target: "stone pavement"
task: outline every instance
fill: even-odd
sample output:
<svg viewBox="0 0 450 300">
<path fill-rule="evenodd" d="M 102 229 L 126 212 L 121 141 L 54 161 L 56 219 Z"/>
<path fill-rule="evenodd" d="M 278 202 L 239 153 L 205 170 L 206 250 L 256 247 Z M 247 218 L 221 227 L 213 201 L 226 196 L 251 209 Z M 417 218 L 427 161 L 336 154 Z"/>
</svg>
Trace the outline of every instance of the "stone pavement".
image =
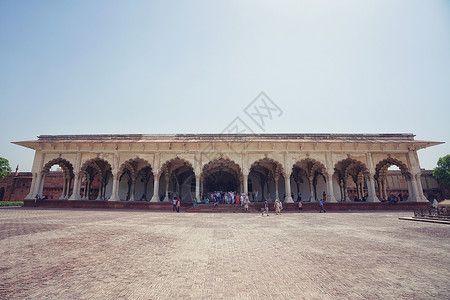
<svg viewBox="0 0 450 300">
<path fill-rule="evenodd" d="M 0 299 L 248 299 L 450 299 L 450 226 L 441 224 L 402 221 L 399 217 L 411 216 L 412 212 L 338 213 L 294 213 L 264 217 L 259 214 L 197 214 L 139 211 L 18 208 L 0 208 Z"/>
</svg>

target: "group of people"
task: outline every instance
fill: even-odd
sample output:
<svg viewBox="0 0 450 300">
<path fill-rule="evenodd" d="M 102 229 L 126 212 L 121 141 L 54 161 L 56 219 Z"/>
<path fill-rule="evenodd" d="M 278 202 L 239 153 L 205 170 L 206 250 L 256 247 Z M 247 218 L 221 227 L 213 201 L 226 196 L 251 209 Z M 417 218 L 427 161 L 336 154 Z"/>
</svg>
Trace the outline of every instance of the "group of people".
<svg viewBox="0 0 450 300">
<path fill-rule="evenodd" d="M 175 212 L 179 213 L 181 204 L 180 198 L 174 194 L 173 198 L 172 202 L 173 200 L 173 211 L 177 211 Z"/>
<path fill-rule="evenodd" d="M 274 203 L 274 208 L 276 216 L 277 215 L 281 215 L 283 208 L 282 202 L 278 199 L 276 199 Z M 262 212 L 262 216 L 267 215 L 265 216 L 269 216 L 269 204 L 267 200 L 265 200 L 264 205 L 264 209 Z"/>
<path fill-rule="evenodd" d="M 244 193 L 239 193 L 235 191 L 224 192 L 220 191 L 216 191 L 213 193 L 211 193 L 211 200 L 214 204 L 214 207 L 216 207 L 220 204 L 231 204 L 238 205 L 240 204 L 243 209 L 244 212 L 248 212 L 250 200 L 248 194 Z"/>
</svg>

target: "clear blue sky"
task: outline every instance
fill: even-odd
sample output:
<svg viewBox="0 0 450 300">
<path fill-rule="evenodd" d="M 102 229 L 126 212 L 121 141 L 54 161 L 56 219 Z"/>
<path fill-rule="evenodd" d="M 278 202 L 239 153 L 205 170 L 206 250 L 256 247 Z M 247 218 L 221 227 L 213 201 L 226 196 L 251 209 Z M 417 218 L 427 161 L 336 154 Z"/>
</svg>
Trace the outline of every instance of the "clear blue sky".
<svg viewBox="0 0 450 300">
<path fill-rule="evenodd" d="M 237 116 L 243 116 L 243 108 L 264 90 L 283 111 L 283 115 L 267 125 L 267 133 L 415 133 L 416 139 L 442 141 L 446 144 L 419 151 L 421 166 L 429 169 L 434 167 L 438 158 L 450 153 L 450 1 L 428 0 L 380 1 L 243 1 L 34 1 L 0 0 L 0 93 L 2 124 L 0 135 L 0 156 L 8 158 L 13 169 L 18 163 L 22 171 L 31 170 L 34 151 L 10 144 L 11 141 L 31 140 L 42 134 L 150 133 L 219 133 Z"/>
</svg>

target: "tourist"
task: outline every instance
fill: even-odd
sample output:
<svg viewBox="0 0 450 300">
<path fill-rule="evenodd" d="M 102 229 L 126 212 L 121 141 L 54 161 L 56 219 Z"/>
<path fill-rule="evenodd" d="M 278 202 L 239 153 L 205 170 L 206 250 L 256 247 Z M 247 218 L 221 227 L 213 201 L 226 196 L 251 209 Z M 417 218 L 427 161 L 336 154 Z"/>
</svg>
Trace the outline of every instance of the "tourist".
<svg viewBox="0 0 450 300">
<path fill-rule="evenodd" d="M 180 198 L 178 197 L 176 197 L 177 202 L 176 205 L 176 209 L 177 213 L 179 213 L 181 204 Z"/>
<path fill-rule="evenodd" d="M 266 216 L 269 216 L 269 205 L 267 200 L 265 200 L 264 205 L 264 210 L 262 214 L 262 215 L 266 214 Z"/>
<path fill-rule="evenodd" d="M 322 197 L 323 201 L 326 201 L 326 193 L 327 192 L 323 191 L 323 199 Z"/>
<path fill-rule="evenodd" d="M 297 199 L 300 203 L 302 199 L 302 197 L 301 192 L 299 192 L 298 195 L 298 199 Z"/>
<path fill-rule="evenodd" d="M 248 212 L 249 208 L 249 198 L 247 194 L 245 197 L 245 206 L 244 206 L 245 208 L 245 212 Z"/>
<path fill-rule="evenodd" d="M 300 202 L 299 200 L 298 207 L 298 212 L 299 214 L 302 210 L 303 212 L 302 204 L 301 200 Z"/>
<path fill-rule="evenodd" d="M 177 198 L 174 194 L 173 201 L 173 211 L 176 211 L 177 209 Z"/>
<path fill-rule="evenodd" d="M 324 208 L 324 205 L 322 200 L 319 200 L 319 206 L 320 208 L 319 213 L 321 213 L 323 211 L 325 214 L 326 212 Z"/>
<path fill-rule="evenodd" d="M 279 211 L 280 215 L 281 215 L 283 208 L 283 206 L 282 201 L 279 201 Z"/>
<path fill-rule="evenodd" d="M 279 201 L 277 198 L 274 203 L 274 208 L 276 216 L 277 215 L 279 214 Z"/>
<path fill-rule="evenodd" d="M 197 204 L 197 198 L 195 197 L 193 197 L 193 206 L 195 207 Z"/>
</svg>

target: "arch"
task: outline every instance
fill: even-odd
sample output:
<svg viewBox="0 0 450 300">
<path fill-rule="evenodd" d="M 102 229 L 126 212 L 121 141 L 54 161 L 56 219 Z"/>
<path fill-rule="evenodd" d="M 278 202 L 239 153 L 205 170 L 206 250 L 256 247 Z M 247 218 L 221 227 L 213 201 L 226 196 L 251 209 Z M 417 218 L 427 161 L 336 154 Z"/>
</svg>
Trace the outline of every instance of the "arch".
<svg viewBox="0 0 450 300">
<path fill-rule="evenodd" d="M 42 170 L 43 173 L 47 173 L 50 171 L 51 167 L 55 165 L 59 165 L 63 171 L 64 175 L 64 176 L 68 176 L 72 177 L 74 176 L 73 169 L 73 165 L 67 160 L 63 158 L 59 157 L 52 160 L 51 160 L 45 164 Z"/>
<path fill-rule="evenodd" d="M 369 173 L 367 166 L 363 162 L 349 157 L 345 159 L 341 160 L 335 164 L 334 169 L 336 177 L 337 177 L 340 190 L 341 201 L 348 201 L 352 198 L 359 200 L 365 199 L 365 196 L 368 191 L 366 187 L 365 180 Z M 349 189 L 352 185 L 351 194 L 349 197 Z M 355 185 L 353 188 L 353 184 Z"/>
<path fill-rule="evenodd" d="M 179 196 L 182 202 L 188 202 L 192 201 L 193 196 L 191 192 L 191 178 L 195 178 L 194 170 L 192 164 L 188 161 L 177 156 L 162 164 L 159 176 L 164 180 L 161 180 L 165 187 L 165 191 L 166 195 L 164 200 L 167 201 L 171 198 L 171 194 L 175 194 Z"/>
<path fill-rule="evenodd" d="M 284 178 L 285 171 L 281 163 L 273 159 L 266 156 L 265 157 L 255 161 L 250 165 L 250 170 L 248 178 L 252 180 L 252 187 L 254 191 L 252 194 L 253 201 L 262 201 L 266 200 L 273 201 L 276 199 L 279 199 L 279 196 L 284 189 L 280 191 L 279 187 L 281 182 L 283 183 L 290 178 Z"/>
<path fill-rule="evenodd" d="M 243 180 L 243 176 L 241 168 L 237 163 L 232 160 L 228 158 L 220 157 L 210 161 L 203 166 L 200 178 L 203 184 L 203 193 L 209 194 L 215 191 L 239 191 L 241 187 L 241 181 Z"/>
<path fill-rule="evenodd" d="M 149 166 L 151 170 L 151 165 L 147 160 L 137 157 L 135 157 L 124 162 L 120 165 L 119 172 L 120 173 L 127 169 L 129 170 L 133 178 L 136 178 L 140 170 Z"/>
<path fill-rule="evenodd" d="M 389 195 L 388 190 L 387 176 L 386 174 L 389 167 L 394 165 L 400 168 L 401 173 L 407 182 L 408 194 L 412 196 L 412 198 L 416 197 L 413 186 L 409 184 L 410 181 L 414 181 L 414 178 L 406 164 L 398 159 L 388 156 L 388 157 L 379 161 L 376 165 L 374 178 L 378 184 L 379 193 L 381 201 L 388 200 Z"/>
<path fill-rule="evenodd" d="M 82 173 L 85 173 L 88 167 L 90 166 L 97 170 L 98 172 L 99 170 L 102 175 L 108 170 L 112 170 L 111 164 L 106 160 L 101 158 L 92 158 L 94 159 L 90 159 L 83 163 L 83 164 L 80 169 L 81 174 Z"/>
<path fill-rule="evenodd" d="M 303 189 L 303 194 L 309 195 L 305 198 L 312 202 L 318 200 L 317 189 L 323 190 L 326 183 L 328 173 L 324 164 L 317 160 L 311 158 L 307 158 L 296 162 L 292 167 L 292 177 L 296 185 L 296 189 L 297 199 L 301 198 L 301 192 Z M 307 177 L 307 183 L 305 183 L 302 177 Z M 304 183 L 302 188 L 300 183 Z"/>
<path fill-rule="evenodd" d="M 308 158 L 304 159 L 296 162 L 292 167 L 292 170 L 294 173 L 295 169 L 303 170 L 305 174 L 309 177 L 314 176 L 316 172 L 317 173 L 322 173 L 323 175 L 327 175 L 327 173 L 325 165 L 321 162 L 314 159 Z"/>
<path fill-rule="evenodd" d="M 270 158 L 266 156 L 266 157 L 260 159 L 253 162 L 250 166 L 250 170 L 255 167 L 261 166 L 266 168 L 271 171 L 273 176 L 277 176 L 277 175 L 285 173 L 285 171 L 281 163 L 274 159 Z"/>
<path fill-rule="evenodd" d="M 57 174 L 53 174 L 52 177 L 57 176 L 56 181 L 62 180 L 62 183 L 57 184 L 60 186 L 63 185 L 59 199 L 68 199 L 70 194 L 70 190 L 71 182 L 74 177 L 74 172 L 73 165 L 66 159 L 59 157 L 49 161 L 44 165 L 42 169 L 41 180 L 39 185 L 37 194 L 43 196 L 43 192 L 47 187 L 47 192 L 45 196 L 51 198 L 51 199 L 58 195 L 60 189 L 56 187 L 50 183 L 46 182 L 47 176 L 50 172 L 51 167 L 55 165 L 60 166 L 63 175 L 59 177 Z"/>
<path fill-rule="evenodd" d="M 98 157 L 90 159 L 83 163 L 80 170 L 80 176 L 84 177 L 83 190 L 83 200 L 106 200 L 106 194 L 107 186 L 111 185 L 112 177 L 107 175 L 112 172 L 112 168 L 110 163 L 106 160 Z"/>
<path fill-rule="evenodd" d="M 411 174 L 406 164 L 399 160 L 391 157 L 388 157 L 378 162 L 375 168 L 375 178 L 378 178 L 381 174 L 381 176 L 385 175 L 386 172 L 389 167 L 393 165 L 398 166 L 401 171 L 403 175 L 407 178 L 411 177 Z"/>
</svg>

